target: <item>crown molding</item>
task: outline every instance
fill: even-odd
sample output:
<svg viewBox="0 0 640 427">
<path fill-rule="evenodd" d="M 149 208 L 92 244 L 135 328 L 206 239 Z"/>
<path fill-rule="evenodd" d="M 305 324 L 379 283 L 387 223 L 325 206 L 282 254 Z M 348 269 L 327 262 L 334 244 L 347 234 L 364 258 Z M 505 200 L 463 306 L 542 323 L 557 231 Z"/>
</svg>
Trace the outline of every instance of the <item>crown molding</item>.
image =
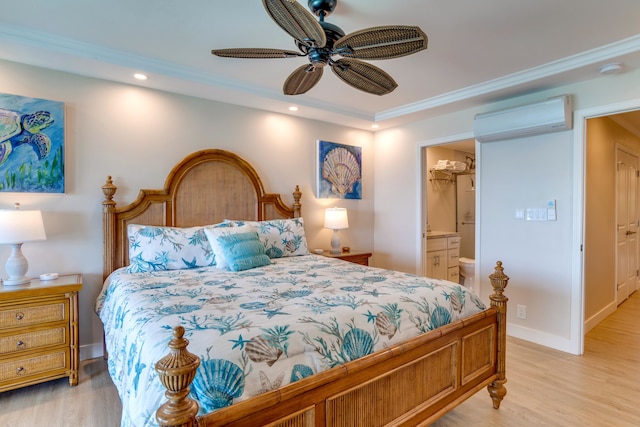
<svg viewBox="0 0 640 427">
<path fill-rule="evenodd" d="M 237 80 L 224 78 L 169 62 L 146 57 L 11 25 L 3 25 L 0 29 L 0 39 L 6 47 L 0 50 L 0 57 L 28 64 L 87 76 L 133 84 L 127 76 L 115 77 L 111 71 L 114 67 L 97 67 L 98 64 L 107 64 L 123 69 L 142 70 L 146 73 L 164 76 L 174 84 L 163 87 L 158 82 L 145 85 L 157 89 L 233 104 L 269 110 L 269 102 L 274 102 L 277 108 L 291 103 L 291 99 L 280 92 L 246 84 Z M 295 103 L 307 110 L 306 117 L 370 129 L 370 123 L 397 122 L 416 114 L 485 96 L 566 72 L 600 63 L 640 51 L 640 34 L 629 38 L 536 67 L 433 97 L 373 114 L 361 110 L 347 109 L 333 103 L 318 101 L 303 97 L 296 98 Z M 253 95 L 239 100 L 232 92 Z M 33 49 L 42 54 L 28 54 Z M 57 61 L 52 53 L 60 54 Z"/>
<path fill-rule="evenodd" d="M 434 97 L 377 113 L 375 117 L 375 121 L 384 121 L 463 101 L 497 92 L 559 74 L 606 61 L 625 55 L 640 52 L 640 34 L 626 39 L 545 64 L 519 72 L 450 92 Z"/>
</svg>

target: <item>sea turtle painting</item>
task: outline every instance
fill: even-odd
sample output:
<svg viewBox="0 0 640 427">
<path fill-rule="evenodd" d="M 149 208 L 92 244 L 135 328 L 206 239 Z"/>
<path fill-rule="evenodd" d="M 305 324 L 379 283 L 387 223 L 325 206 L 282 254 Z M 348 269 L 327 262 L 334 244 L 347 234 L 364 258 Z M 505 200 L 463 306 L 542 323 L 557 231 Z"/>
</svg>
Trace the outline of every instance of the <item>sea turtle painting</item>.
<svg viewBox="0 0 640 427">
<path fill-rule="evenodd" d="M 22 144 L 30 144 L 33 149 L 40 160 L 48 155 L 51 147 L 51 142 L 48 136 L 40 131 L 50 126 L 53 122 L 50 112 L 44 111 L 39 111 L 32 114 L 27 114 L 21 115 L 13 111 L 0 108 L 0 165 L 5 162 L 10 155 L 14 148 Z"/>
<path fill-rule="evenodd" d="M 63 103 L 53 101 L 0 94 L 0 191 L 19 192 L 64 192 L 64 175 L 63 152 L 64 147 L 63 114 Z"/>
</svg>

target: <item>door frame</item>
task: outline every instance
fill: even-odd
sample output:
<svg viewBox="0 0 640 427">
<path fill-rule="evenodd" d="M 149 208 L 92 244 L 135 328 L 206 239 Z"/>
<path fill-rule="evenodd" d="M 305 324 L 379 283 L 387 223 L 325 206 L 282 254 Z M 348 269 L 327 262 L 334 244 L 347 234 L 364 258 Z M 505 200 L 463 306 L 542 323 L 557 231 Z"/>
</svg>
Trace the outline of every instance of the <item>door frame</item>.
<svg viewBox="0 0 640 427">
<path fill-rule="evenodd" d="M 428 147 L 453 143 L 465 140 L 475 139 L 473 132 L 464 133 L 417 142 L 416 152 L 418 176 L 419 181 L 417 187 L 417 200 L 421 200 L 417 205 L 418 210 L 416 217 L 418 222 L 416 230 L 418 229 L 416 247 L 421 248 L 416 258 L 419 273 L 424 276 L 426 274 L 427 262 L 426 250 L 427 250 L 426 228 L 428 171 L 425 159 L 426 150 Z M 479 198 L 476 197 L 476 222 L 475 231 L 476 235 L 475 250 L 476 268 L 475 275 L 477 277 L 480 264 L 481 255 L 479 250 L 480 234 L 480 229 L 478 224 L 480 224 L 479 207 Z M 480 170 L 481 161 L 479 149 L 479 143 L 475 140 L 475 158 L 476 170 Z M 479 191 L 481 183 L 480 174 L 476 173 L 476 191 Z M 479 286 L 476 292 L 480 292 Z"/>
<path fill-rule="evenodd" d="M 584 353 L 584 336 L 586 328 L 584 314 L 585 291 L 584 274 L 584 255 L 583 246 L 585 238 L 585 204 L 586 142 L 586 123 L 588 119 L 612 115 L 640 109 L 640 99 L 633 100 L 574 111 L 574 140 L 573 179 L 573 202 L 574 222 L 572 244 L 574 248 L 572 258 L 571 314 L 570 337 L 570 352 L 580 355 Z"/>
</svg>

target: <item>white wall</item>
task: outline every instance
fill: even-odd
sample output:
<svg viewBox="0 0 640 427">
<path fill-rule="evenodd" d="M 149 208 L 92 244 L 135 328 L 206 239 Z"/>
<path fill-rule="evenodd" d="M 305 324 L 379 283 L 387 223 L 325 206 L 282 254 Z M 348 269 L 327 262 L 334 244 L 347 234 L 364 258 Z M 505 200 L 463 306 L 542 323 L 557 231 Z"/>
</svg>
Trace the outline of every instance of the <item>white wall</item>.
<svg viewBox="0 0 640 427">
<path fill-rule="evenodd" d="M 337 205 L 349 209 L 350 229 L 340 231 L 343 244 L 367 250 L 373 250 L 373 134 L 369 132 L 303 119 L 100 80 L 8 62 L 0 61 L 0 92 L 66 102 L 66 194 L 0 193 L 0 208 L 9 208 L 19 201 L 25 209 L 42 209 L 48 241 L 24 244 L 23 251 L 30 263 L 29 276 L 50 272 L 81 272 L 84 276 L 84 287 L 80 295 L 80 332 L 81 358 L 96 357 L 101 350 L 101 323 L 93 311 L 93 304 L 102 284 L 101 187 L 110 174 L 119 188 L 115 198 L 122 205 L 134 200 L 140 188 L 161 188 L 168 173 L 176 162 L 192 152 L 207 148 L 222 148 L 237 153 L 254 166 L 261 177 L 266 191 L 281 194 L 287 204 L 292 203 L 292 191 L 297 183 L 303 193 L 302 203 L 309 246 L 328 248 L 332 232 L 322 228 L 324 207 Z M 315 160 L 317 139 L 361 146 L 363 150 L 363 200 L 315 199 Z M 0 249 L 0 267 L 4 265 L 9 248 L 3 245 Z M 0 274 L 6 277 L 2 267 Z"/>
<path fill-rule="evenodd" d="M 530 338 L 538 332 L 556 335 L 560 341 L 570 339 L 571 309 L 571 264 L 573 211 L 572 188 L 572 132 L 562 132 L 540 137 L 534 137 L 502 142 L 480 144 L 481 166 L 478 171 L 481 184 L 478 192 L 480 215 L 480 230 L 481 277 L 486 277 L 493 272 L 495 260 L 503 261 L 507 273 L 512 279 L 508 295 L 511 309 L 509 319 L 512 334 Z M 516 208 L 545 208 L 549 199 L 557 200 L 557 220 L 544 222 L 516 220 L 514 216 Z M 527 319 L 518 319 L 515 315 L 517 305 L 527 306 Z M 485 279 L 482 286 L 482 295 L 488 295 L 492 290 Z"/>
<path fill-rule="evenodd" d="M 320 122 L 271 113 L 0 61 L 0 92 L 62 101 L 66 102 L 66 161 L 67 193 L 63 195 L 0 193 L 0 207 L 7 208 L 17 201 L 29 209 L 42 209 L 48 236 L 47 242 L 28 243 L 23 249 L 30 262 L 30 275 L 48 272 L 83 272 L 85 286 L 80 297 L 82 357 L 94 356 L 100 348 L 101 326 L 93 311 L 93 303 L 102 283 L 101 186 L 110 174 L 120 188 L 115 199 L 124 204 L 133 201 L 139 188 L 159 188 L 175 162 L 193 151 L 206 148 L 221 148 L 236 152 L 256 167 L 268 191 L 281 193 L 289 204 L 294 184 L 301 184 L 308 240 L 311 247 L 327 247 L 331 232 L 322 228 L 322 207 L 335 205 L 335 201 L 314 199 L 316 138 L 363 146 L 363 200 L 339 202 L 349 210 L 351 228 L 341 231 L 342 242 L 350 247 L 374 250 L 373 265 L 411 272 L 420 272 L 420 148 L 432 142 L 470 133 L 474 114 L 538 100 L 566 93 L 573 95 L 576 112 L 640 99 L 640 71 L 612 76 L 416 122 L 375 134 Z M 511 281 L 507 293 L 511 299 L 509 333 L 567 351 L 575 340 L 576 297 L 581 302 L 580 288 L 575 289 L 576 253 L 575 237 L 582 212 L 574 212 L 573 203 L 581 189 L 573 166 L 582 148 L 570 131 L 516 141 L 482 144 L 477 156 L 480 208 L 476 215 L 481 230 L 477 260 L 483 296 L 489 294 L 487 277 L 497 259 L 502 259 Z M 552 197 L 557 199 L 559 220 L 555 223 L 533 224 L 512 220 L 515 207 L 534 207 Z M 528 307 L 527 321 L 516 320 L 514 307 L 519 303 Z M 0 265 L 8 255 L 8 248 L 0 247 Z"/>
<path fill-rule="evenodd" d="M 559 349 L 576 353 L 580 342 L 576 320 L 582 321 L 581 277 L 575 273 L 581 269 L 580 244 L 582 207 L 575 208 L 574 203 L 581 204 L 581 174 L 583 140 L 574 138 L 575 130 L 516 140 L 481 144 L 477 156 L 477 172 L 479 208 L 476 218 L 480 231 L 476 260 L 480 277 L 481 293 L 484 298 L 490 293 L 488 275 L 492 273 L 496 260 L 502 260 L 511 279 L 507 292 L 510 302 L 508 317 L 510 334 Z M 566 93 L 573 95 L 576 112 L 628 102 L 636 99 L 640 107 L 640 70 L 614 76 L 600 77 L 593 80 L 421 121 L 375 133 L 375 251 L 377 265 L 413 272 L 420 272 L 420 212 L 419 163 L 416 159 L 420 146 L 429 146 L 431 141 L 457 140 L 454 136 L 471 133 L 474 114 L 541 100 Z M 543 207 L 550 198 L 557 199 L 558 220 L 554 222 L 534 223 L 514 219 L 515 208 Z M 515 319 L 516 305 L 527 305 L 527 320 Z M 575 135 L 582 135 L 583 122 L 574 124 L 580 131 Z"/>
</svg>

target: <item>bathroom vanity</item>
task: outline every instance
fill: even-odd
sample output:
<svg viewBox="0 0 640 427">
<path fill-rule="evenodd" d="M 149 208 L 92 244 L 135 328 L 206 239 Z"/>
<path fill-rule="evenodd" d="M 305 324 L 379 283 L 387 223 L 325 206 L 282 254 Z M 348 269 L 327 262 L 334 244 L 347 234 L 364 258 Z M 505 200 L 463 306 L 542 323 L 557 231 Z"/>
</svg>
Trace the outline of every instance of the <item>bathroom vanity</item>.
<svg viewBox="0 0 640 427">
<path fill-rule="evenodd" d="M 459 263 L 458 265 L 460 242 L 461 238 L 457 232 L 431 231 L 427 233 L 427 267 L 426 276 L 434 278 L 445 279 L 459 284 Z"/>
</svg>

